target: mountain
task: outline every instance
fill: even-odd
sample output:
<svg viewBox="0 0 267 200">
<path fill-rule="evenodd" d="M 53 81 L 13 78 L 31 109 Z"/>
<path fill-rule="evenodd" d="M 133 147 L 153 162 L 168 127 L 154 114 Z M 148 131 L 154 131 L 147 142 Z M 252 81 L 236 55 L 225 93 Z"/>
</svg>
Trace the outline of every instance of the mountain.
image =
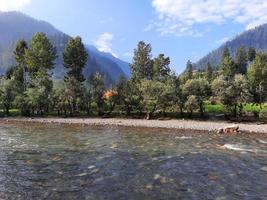
<svg viewBox="0 0 267 200">
<path fill-rule="evenodd" d="M 207 55 L 194 64 L 194 68 L 197 70 L 206 70 L 207 64 L 209 61 L 215 69 L 216 68 L 218 67 L 221 60 L 222 51 L 226 45 L 229 49 L 231 54 L 234 58 L 236 50 L 242 45 L 243 45 L 247 48 L 251 47 L 255 47 L 257 51 L 267 51 L 267 24 L 265 24 L 244 32 L 233 39 L 227 42 L 222 45 L 217 49 L 211 52 Z"/>
<path fill-rule="evenodd" d="M 66 34 L 58 30 L 50 24 L 44 21 L 40 21 L 19 12 L 0 12 L 0 74 L 4 74 L 6 72 L 7 68 L 14 64 L 13 51 L 17 40 L 24 39 L 29 42 L 34 34 L 38 32 L 43 32 L 49 37 L 50 41 L 54 44 L 57 49 L 58 58 L 57 58 L 54 71 L 53 72 L 53 78 L 58 79 L 62 79 L 67 71 L 63 66 L 63 61 L 62 54 L 65 48 L 70 37 Z M 108 53 L 100 52 L 93 46 L 86 45 L 89 56 L 87 64 L 83 71 L 85 78 L 98 71 L 105 79 L 106 84 L 112 84 L 116 82 L 120 76 L 130 77 L 130 69 L 129 64 L 115 57 Z"/>
<path fill-rule="evenodd" d="M 130 76 L 130 72 L 131 74 L 129 63 L 128 63 L 117 58 L 112 55 L 112 54 L 104 52 L 100 52 L 97 48 L 91 45 L 87 45 L 87 49 L 90 50 L 91 53 L 93 53 L 93 52 L 100 56 L 101 56 L 112 61 L 118 65 L 122 70 L 127 78 L 131 77 Z"/>
</svg>

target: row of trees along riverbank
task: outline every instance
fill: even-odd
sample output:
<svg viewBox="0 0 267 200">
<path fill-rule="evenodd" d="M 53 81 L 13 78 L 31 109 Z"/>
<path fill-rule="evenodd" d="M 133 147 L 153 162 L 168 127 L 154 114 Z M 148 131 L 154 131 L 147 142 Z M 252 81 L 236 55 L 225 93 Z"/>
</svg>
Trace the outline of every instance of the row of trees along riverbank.
<svg viewBox="0 0 267 200">
<path fill-rule="evenodd" d="M 90 59 L 80 37 L 70 39 L 63 53 L 64 66 L 67 72 L 63 81 L 52 81 L 52 73 L 57 55 L 56 50 L 44 33 L 37 33 L 32 39 L 30 44 L 23 40 L 18 41 L 14 53 L 16 64 L 9 69 L 5 76 L 1 77 L 0 94 L 0 104 L 5 115 L 10 115 L 10 109 L 18 109 L 23 116 L 46 115 L 54 113 L 60 116 L 80 116 L 84 115 L 93 116 L 109 116 L 115 113 L 122 116 L 141 115 L 146 115 L 147 119 L 154 117 L 160 113 L 164 116 L 169 116 L 192 117 L 196 112 L 201 117 L 205 117 L 206 104 L 223 105 L 223 113 L 233 117 L 241 119 L 246 110 L 246 105 L 256 105 L 254 113 L 255 117 L 259 115 L 266 118 L 266 110 L 264 106 L 267 96 L 267 54 L 263 52 L 256 52 L 253 47 L 247 51 L 244 47 L 240 47 L 233 58 L 226 47 L 223 53 L 221 63 L 217 70 L 213 70 L 211 64 L 207 64 L 207 70 L 203 72 L 194 71 L 192 63 L 188 62 L 185 73 L 178 76 L 170 69 L 170 59 L 163 54 L 153 58 L 151 52 L 151 45 L 140 41 L 135 51 L 131 67 L 131 77 L 128 81 L 122 76 L 115 86 L 106 87 L 100 73 L 93 74 L 88 77 L 83 76 L 83 69 L 88 59 Z"/>
</svg>

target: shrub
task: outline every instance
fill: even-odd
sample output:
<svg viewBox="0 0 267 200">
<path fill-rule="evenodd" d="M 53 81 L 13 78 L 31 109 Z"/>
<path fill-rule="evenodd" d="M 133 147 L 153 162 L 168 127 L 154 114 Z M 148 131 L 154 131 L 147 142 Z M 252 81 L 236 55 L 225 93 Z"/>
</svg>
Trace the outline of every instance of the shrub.
<svg viewBox="0 0 267 200">
<path fill-rule="evenodd" d="M 218 98 L 217 98 L 213 96 L 209 98 L 210 103 L 211 105 L 215 105 L 219 102 Z"/>
<path fill-rule="evenodd" d="M 265 122 L 263 123 L 267 123 L 267 108 L 264 108 L 261 112 L 260 110 L 259 117 L 260 121 Z"/>
</svg>

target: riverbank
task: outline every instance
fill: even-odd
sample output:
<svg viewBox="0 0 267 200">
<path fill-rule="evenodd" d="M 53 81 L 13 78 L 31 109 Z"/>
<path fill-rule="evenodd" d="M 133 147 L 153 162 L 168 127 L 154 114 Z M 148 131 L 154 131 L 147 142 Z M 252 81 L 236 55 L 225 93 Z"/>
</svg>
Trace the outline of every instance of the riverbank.
<svg viewBox="0 0 267 200">
<path fill-rule="evenodd" d="M 114 126 L 131 127 L 158 128 L 177 129 L 181 130 L 182 129 L 200 131 L 216 132 L 218 129 L 234 125 L 238 125 L 241 132 L 258 133 L 267 133 L 267 124 L 245 123 L 238 123 L 238 124 L 226 122 L 205 121 L 187 120 L 155 120 L 133 119 L 127 119 L 107 118 L 103 119 L 99 118 L 4 118 L 0 120 L 0 121 L 11 122 L 27 122 L 48 123 L 71 124 L 79 124 L 95 126 Z"/>
</svg>

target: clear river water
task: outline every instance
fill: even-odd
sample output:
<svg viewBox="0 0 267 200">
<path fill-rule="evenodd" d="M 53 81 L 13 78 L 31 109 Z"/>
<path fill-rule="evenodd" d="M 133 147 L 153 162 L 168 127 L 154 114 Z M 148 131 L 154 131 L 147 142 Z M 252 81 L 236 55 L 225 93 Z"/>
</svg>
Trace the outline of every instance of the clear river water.
<svg viewBox="0 0 267 200">
<path fill-rule="evenodd" d="M 228 199 L 267 200 L 267 136 L 263 134 L 245 134 L 228 136 L 224 135 L 214 135 L 203 133 L 194 133 L 171 130 L 131 128 L 118 128 L 59 125 L 11 123 L 0 123 L 0 200 L 17 199 L 29 200 L 34 199 L 56 199 L 121 200 L 136 200 L 143 199 L 147 200 L 164 199 L 185 199 L 206 200 L 210 199 L 223 200 Z"/>
</svg>

